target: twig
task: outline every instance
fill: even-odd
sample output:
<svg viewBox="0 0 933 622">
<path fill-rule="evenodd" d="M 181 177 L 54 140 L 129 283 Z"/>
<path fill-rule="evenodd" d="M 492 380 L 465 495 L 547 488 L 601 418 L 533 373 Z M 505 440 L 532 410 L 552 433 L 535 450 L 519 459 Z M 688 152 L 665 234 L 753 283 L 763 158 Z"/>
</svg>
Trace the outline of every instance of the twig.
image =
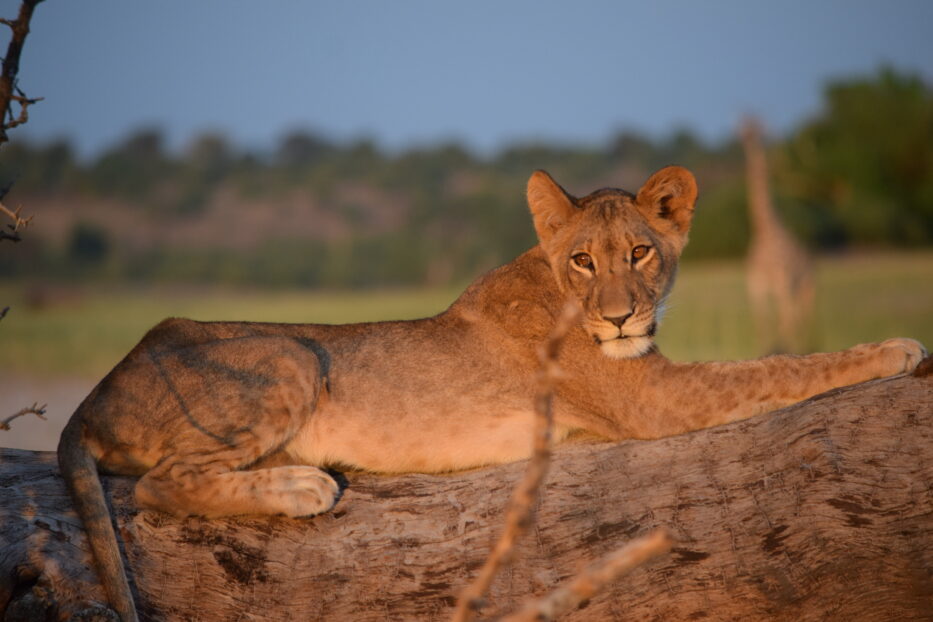
<svg viewBox="0 0 933 622">
<path fill-rule="evenodd" d="M 18 95 L 11 95 L 9 100 L 14 101 L 20 105 L 20 111 L 18 116 L 14 119 L 13 114 L 12 107 L 8 108 L 9 120 L 3 123 L 3 130 L 11 129 L 28 122 L 28 106 L 44 100 L 44 97 L 28 98 L 17 88 Z"/>
<path fill-rule="evenodd" d="M 24 218 L 20 216 L 21 208 L 17 208 L 14 212 L 0 202 L 0 212 L 2 212 L 14 221 L 14 225 L 12 225 L 14 231 L 20 228 L 26 229 L 32 220 L 32 216 Z"/>
<path fill-rule="evenodd" d="M 31 407 L 24 408 L 10 416 L 0 422 L 0 430 L 11 430 L 10 423 L 17 418 L 29 414 L 34 414 L 44 420 L 46 419 L 45 414 L 47 405 L 43 404 L 40 408 L 35 402 Z"/>
<path fill-rule="evenodd" d="M 7 306 L 1 309 L 0 310 L 0 320 L 1 320 L 6 316 L 10 309 L 10 308 L 11 307 Z"/>
<path fill-rule="evenodd" d="M 32 216 L 24 218 L 20 216 L 21 208 L 12 211 L 0 202 L 0 212 L 6 215 L 13 220 L 13 225 L 8 224 L 6 228 L 10 230 L 9 234 L 5 229 L 0 229 L 0 240 L 7 239 L 17 242 L 21 241 L 20 230 L 26 229 L 32 220 Z"/>
<path fill-rule="evenodd" d="M 542 622 L 554 620 L 559 616 L 574 609 L 600 591 L 603 587 L 657 556 L 668 552 L 673 544 L 667 529 L 659 528 L 648 534 L 629 543 L 598 561 L 592 564 L 569 581 L 546 596 L 528 604 L 521 610 L 502 619 L 502 622 Z"/>
<path fill-rule="evenodd" d="M 552 405 L 555 382 L 560 374 L 557 358 L 560 346 L 567 333 L 577 322 L 581 313 L 579 306 L 574 302 L 567 302 L 564 307 L 546 343 L 539 349 L 538 356 L 540 365 L 537 377 L 538 386 L 534 402 L 535 420 L 533 453 L 523 478 L 515 488 L 507 509 L 504 530 L 474 581 L 464 589 L 459 598 L 451 620 L 455 622 L 468 622 L 482 605 L 484 597 L 493 579 L 503 565 L 510 561 L 517 540 L 526 532 L 533 522 L 534 508 L 550 462 L 550 450 L 553 415 Z"/>
</svg>

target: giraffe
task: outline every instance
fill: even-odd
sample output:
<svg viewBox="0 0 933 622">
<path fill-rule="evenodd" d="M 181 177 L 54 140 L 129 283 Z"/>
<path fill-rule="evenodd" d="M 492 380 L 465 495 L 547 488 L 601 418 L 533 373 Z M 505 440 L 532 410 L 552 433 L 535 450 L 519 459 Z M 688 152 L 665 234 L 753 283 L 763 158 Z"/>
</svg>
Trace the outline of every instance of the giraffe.
<svg viewBox="0 0 933 622">
<path fill-rule="evenodd" d="M 746 175 L 751 234 L 747 260 L 747 287 L 760 349 L 780 352 L 798 351 L 805 347 L 810 319 L 812 314 L 815 290 L 812 262 L 808 253 L 781 221 L 773 206 L 769 187 L 767 163 L 763 146 L 761 125 L 753 118 L 748 118 L 742 123 L 741 134 L 746 160 Z M 772 327 L 776 319 L 776 334 Z"/>
</svg>

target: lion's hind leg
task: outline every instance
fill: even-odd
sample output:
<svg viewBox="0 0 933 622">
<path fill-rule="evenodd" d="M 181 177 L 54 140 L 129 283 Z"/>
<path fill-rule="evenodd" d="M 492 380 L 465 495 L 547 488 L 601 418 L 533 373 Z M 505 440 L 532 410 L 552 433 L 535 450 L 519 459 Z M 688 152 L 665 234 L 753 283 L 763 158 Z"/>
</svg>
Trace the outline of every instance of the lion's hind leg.
<svg viewBox="0 0 933 622">
<path fill-rule="evenodd" d="M 313 515 L 327 510 L 334 505 L 340 488 L 328 474 L 313 466 L 265 466 L 262 461 L 282 448 L 311 417 L 324 385 L 316 355 L 290 338 L 261 336 L 216 341 L 164 353 L 153 360 L 159 375 L 171 388 L 168 408 L 172 411 L 157 462 L 141 477 L 135 489 L 139 505 L 181 516 L 196 515 L 211 517 L 251 514 Z"/>
<path fill-rule="evenodd" d="M 284 515 L 296 517 L 318 514 L 332 508 L 340 490 L 336 482 L 323 470 L 310 466 L 284 466 L 252 470 L 222 470 L 216 465 L 200 467 L 183 459 L 171 459 L 148 472 L 139 481 L 136 488 L 137 501 L 143 506 L 181 516 L 192 515 L 215 517 L 247 514 Z"/>
</svg>

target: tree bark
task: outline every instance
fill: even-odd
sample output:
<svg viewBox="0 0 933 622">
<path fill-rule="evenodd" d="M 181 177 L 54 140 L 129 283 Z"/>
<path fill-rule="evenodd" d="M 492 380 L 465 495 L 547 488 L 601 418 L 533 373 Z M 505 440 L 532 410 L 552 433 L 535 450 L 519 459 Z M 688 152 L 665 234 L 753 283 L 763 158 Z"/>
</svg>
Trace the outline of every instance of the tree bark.
<svg viewBox="0 0 933 622">
<path fill-rule="evenodd" d="M 656 441 L 610 444 L 579 439 L 556 449 L 533 530 L 517 548 L 517 560 L 494 581 L 482 616 L 489 618 L 515 610 L 528 598 L 546 594 L 590 562 L 659 526 L 666 526 L 677 540 L 671 553 L 642 567 L 582 605 L 568 620 L 933 620 L 933 375 L 887 379 L 833 391 L 789 408 L 729 425 Z M 225 520 L 177 519 L 134 507 L 131 478 L 104 478 L 143 620 L 441 620 L 449 617 L 457 596 L 482 564 L 502 524 L 507 499 L 525 467 L 520 463 L 447 475 L 382 476 L 347 472 L 348 487 L 334 511 L 311 519 L 247 518 Z M 0 608 L 5 620 L 108 619 L 91 564 L 80 525 L 72 512 L 52 454 L 0 449 Z"/>
</svg>

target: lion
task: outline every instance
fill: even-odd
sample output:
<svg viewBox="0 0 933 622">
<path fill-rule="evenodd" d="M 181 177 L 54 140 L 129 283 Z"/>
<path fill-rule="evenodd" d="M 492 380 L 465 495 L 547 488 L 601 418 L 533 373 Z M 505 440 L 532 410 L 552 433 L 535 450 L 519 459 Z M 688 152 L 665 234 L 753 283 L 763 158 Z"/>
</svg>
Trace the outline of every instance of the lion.
<svg viewBox="0 0 933 622">
<path fill-rule="evenodd" d="M 181 516 L 215 517 L 254 514 L 306 517 L 330 510 L 340 495 L 339 485 L 323 468 L 337 466 L 385 473 L 450 471 L 525 459 L 531 454 L 538 346 L 547 338 L 567 298 L 582 307 L 581 318 L 566 337 L 559 359 L 563 373 L 555 387 L 553 404 L 556 440 L 580 429 L 611 440 L 653 439 L 722 424 L 779 408 L 833 388 L 909 371 L 926 355 L 920 342 L 898 338 L 837 352 L 797 356 L 778 355 L 742 362 L 675 363 L 663 356 L 653 342 L 693 216 L 698 186 L 689 170 L 674 166 L 655 172 L 635 195 L 619 189 L 601 189 L 582 198 L 572 197 L 544 171 L 535 172 L 528 182 L 527 197 L 539 243 L 515 260 L 476 279 L 446 311 L 426 319 L 341 325 L 205 322 L 173 318 L 157 324 L 81 403 L 62 433 L 58 451 L 60 468 L 86 530 L 108 600 L 125 622 L 137 619 L 97 471 L 140 477 L 134 491 L 139 507 Z"/>
</svg>

